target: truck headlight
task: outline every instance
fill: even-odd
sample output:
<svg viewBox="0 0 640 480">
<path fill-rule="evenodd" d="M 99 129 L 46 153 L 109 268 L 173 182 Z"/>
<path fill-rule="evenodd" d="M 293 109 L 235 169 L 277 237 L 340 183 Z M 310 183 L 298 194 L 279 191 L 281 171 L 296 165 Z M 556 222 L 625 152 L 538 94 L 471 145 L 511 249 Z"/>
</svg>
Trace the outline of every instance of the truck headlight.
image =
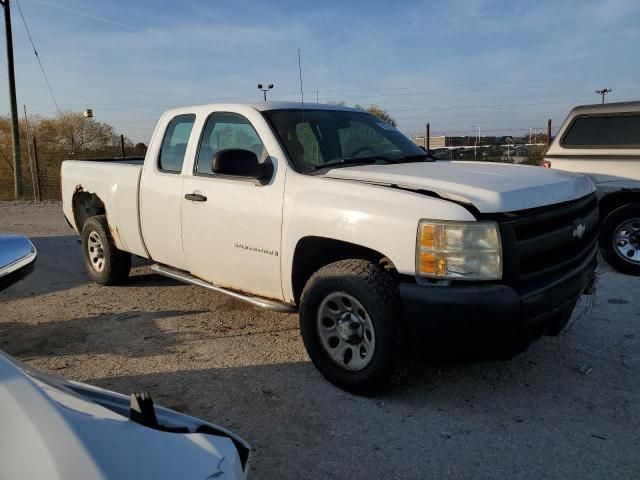
<svg viewBox="0 0 640 480">
<path fill-rule="evenodd" d="M 499 280 L 502 276 L 502 258 L 501 243 L 498 225 L 493 221 L 457 222 L 420 220 L 419 224 L 416 249 L 416 272 L 418 276 L 441 279 L 470 280 Z"/>
</svg>

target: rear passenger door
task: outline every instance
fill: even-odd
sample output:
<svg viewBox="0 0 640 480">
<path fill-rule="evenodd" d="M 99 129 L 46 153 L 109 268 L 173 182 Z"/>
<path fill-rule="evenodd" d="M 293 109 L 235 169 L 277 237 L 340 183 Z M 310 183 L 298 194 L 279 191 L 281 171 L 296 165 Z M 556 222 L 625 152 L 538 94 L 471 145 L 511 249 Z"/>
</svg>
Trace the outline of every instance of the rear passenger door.
<svg viewBox="0 0 640 480">
<path fill-rule="evenodd" d="M 181 209 L 184 160 L 196 144 L 190 140 L 197 115 L 188 113 L 162 119 L 155 135 L 162 135 L 162 142 L 150 142 L 157 147 L 154 151 L 149 151 L 146 158 L 141 181 L 140 194 L 140 211 L 142 235 L 148 252 L 153 260 L 180 269 L 186 269 L 182 240 L 181 221 Z"/>
</svg>

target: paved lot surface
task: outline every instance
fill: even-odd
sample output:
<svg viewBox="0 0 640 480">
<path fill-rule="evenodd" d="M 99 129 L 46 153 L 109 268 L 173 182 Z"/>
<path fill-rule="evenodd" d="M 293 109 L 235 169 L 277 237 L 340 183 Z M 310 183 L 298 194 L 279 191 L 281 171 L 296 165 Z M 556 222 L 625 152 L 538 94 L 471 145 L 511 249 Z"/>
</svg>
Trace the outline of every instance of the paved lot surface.
<svg viewBox="0 0 640 480">
<path fill-rule="evenodd" d="M 337 390 L 322 379 L 309 362 L 298 333 L 296 316 L 264 312 L 222 296 L 153 275 L 139 262 L 128 286 L 101 287 L 88 283 L 75 234 L 65 225 L 59 204 L 20 204 L 0 202 L 0 232 L 28 234 L 41 254 L 35 273 L 24 281 L 0 293 L 0 347 L 31 366 L 62 376 L 127 393 L 135 389 L 148 389 L 157 402 L 231 428 L 249 441 L 255 448 L 251 479 L 373 478 L 404 479 L 449 478 L 461 479 L 640 478 L 640 278 L 619 275 L 605 267 L 600 278 L 596 309 L 585 315 L 576 315 L 573 327 L 559 338 L 544 338 L 512 361 L 420 366 L 404 386 L 374 398 L 360 398 Z"/>
</svg>

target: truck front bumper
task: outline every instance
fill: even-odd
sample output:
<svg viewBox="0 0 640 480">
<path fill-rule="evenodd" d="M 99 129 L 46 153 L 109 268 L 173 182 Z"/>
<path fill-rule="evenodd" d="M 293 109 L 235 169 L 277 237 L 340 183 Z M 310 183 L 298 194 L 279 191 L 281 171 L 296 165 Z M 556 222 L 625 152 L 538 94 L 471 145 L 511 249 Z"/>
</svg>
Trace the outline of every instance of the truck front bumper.
<svg viewBox="0 0 640 480">
<path fill-rule="evenodd" d="M 421 354 L 427 344 L 445 346 L 448 338 L 458 343 L 464 340 L 476 345 L 486 339 L 508 342 L 514 338 L 532 340 L 543 334 L 557 334 L 565 325 L 569 318 L 570 310 L 583 292 L 593 285 L 597 260 L 597 250 L 592 254 L 576 269 L 537 288 L 520 291 L 504 284 L 433 286 L 404 283 L 400 285 L 400 294 L 416 352 Z"/>
</svg>

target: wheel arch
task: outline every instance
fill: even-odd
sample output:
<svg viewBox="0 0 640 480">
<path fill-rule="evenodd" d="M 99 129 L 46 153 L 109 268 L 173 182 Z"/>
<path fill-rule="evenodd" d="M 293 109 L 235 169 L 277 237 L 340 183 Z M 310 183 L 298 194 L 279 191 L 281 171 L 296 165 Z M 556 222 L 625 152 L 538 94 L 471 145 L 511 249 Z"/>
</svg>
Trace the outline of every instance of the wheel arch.
<svg viewBox="0 0 640 480">
<path fill-rule="evenodd" d="M 623 189 L 608 193 L 601 197 L 599 203 L 600 220 L 603 222 L 607 215 L 608 215 L 615 210 L 625 205 L 633 203 L 640 203 L 640 188 L 638 189 Z"/>
<path fill-rule="evenodd" d="M 78 189 L 74 194 L 72 198 L 72 208 L 75 226 L 79 234 L 81 234 L 85 223 L 90 217 L 98 215 L 106 215 L 106 209 L 104 203 L 97 194 L 83 191 L 85 190 Z"/>
<path fill-rule="evenodd" d="M 384 265 L 387 270 L 396 271 L 395 265 L 385 254 L 370 248 L 345 241 L 326 237 L 314 236 L 307 236 L 302 238 L 297 242 L 294 252 L 292 264 L 291 283 L 295 303 L 299 304 L 303 289 L 312 275 L 321 268 L 337 261 L 349 259 L 361 259 Z"/>
</svg>

